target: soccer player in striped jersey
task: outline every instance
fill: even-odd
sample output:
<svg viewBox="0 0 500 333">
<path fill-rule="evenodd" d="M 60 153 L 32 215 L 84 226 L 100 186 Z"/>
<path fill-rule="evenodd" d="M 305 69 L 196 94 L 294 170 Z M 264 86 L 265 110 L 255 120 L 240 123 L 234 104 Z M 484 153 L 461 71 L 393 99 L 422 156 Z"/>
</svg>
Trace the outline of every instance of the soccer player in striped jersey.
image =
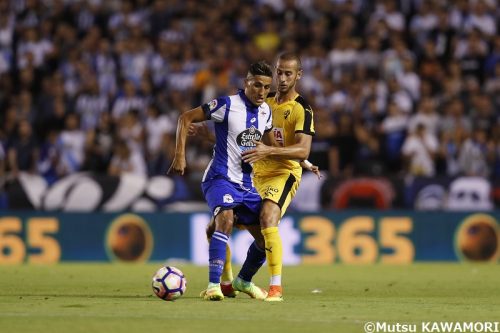
<svg viewBox="0 0 500 333">
<path fill-rule="evenodd" d="M 268 146 L 261 142 L 255 142 L 256 147 L 243 152 L 243 160 L 248 163 L 253 163 L 254 173 L 254 183 L 263 200 L 260 216 L 261 229 L 265 240 L 266 256 L 271 277 L 268 295 L 265 301 L 283 301 L 281 284 L 282 266 L 282 244 L 278 229 L 278 225 L 281 218 L 285 213 L 298 188 L 302 172 L 302 168 L 299 161 L 308 159 L 314 130 L 312 109 L 305 100 L 296 90 L 296 85 L 302 74 L 301 59 L 294 53 L 285 52 L 279 55 L 276 64 L 275 73 L 277 85 L 277 92 L 269 95 L 266 101 L 271 107 L 273 114 L 273 131 L 275 139 L 281 147 Z"/>
<path fill-rule="evenodd" d="M 252 166 L 242 160 L 242 152 L 253 148 L 263 139 L 272 140 L 272 111 L 265 101 L 272 84 L 272 68 L 266 63 L 262 61 L 251 64 L 245 80 L 245 88 L 236 95 L 220 97 L 180 115 L 177 127 L 175 157 L 168 172 L 183 175 L 186 168 L 185 149 L 186 138 L 191 124 L 209 120 L 214 122 L 216 142 L 212 159 L 206 169 L 202 182 L 202 189 L 208 205 L 215 219 L 215 230 L 212 235 L 209 246 L 209 281 L 207 289 L 203 294 L 204 299 L 217 301 L 225 299 L 220 284 L 221 277 L 226 258 L 226 246 L 233 227 L 234 216 L 237 216 L 239 225 L 259 226 L 259 213 L 261 205 L 261 198 L 253 185 L 252 174 Z M 253 298 L 264 299 L 268 293 L 255 286 L 250 280 L 264 262 L 266 257 L 262 237 L 256 237 L 256 242 L 251 244 L 244 264 L 238 278 L 233 281 L 232 288 L 247 293 Z M 258 238 L 262 241 L 257 245 Z"/>
</svg>

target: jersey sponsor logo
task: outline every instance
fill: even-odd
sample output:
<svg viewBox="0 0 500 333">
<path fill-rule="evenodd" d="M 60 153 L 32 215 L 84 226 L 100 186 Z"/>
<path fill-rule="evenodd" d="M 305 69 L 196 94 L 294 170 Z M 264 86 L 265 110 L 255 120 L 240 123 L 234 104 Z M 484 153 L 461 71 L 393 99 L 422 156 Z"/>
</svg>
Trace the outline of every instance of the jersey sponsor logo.
<svg viewBox="0 0 500 333">
<path fill-rule="evenodd" d="M 234 201 L 233 197 L 229 194 L 225 194 L 223 197 L 223 202 L 226 203 L 233 203 Z"/>
<path fill-rule="evenodd" d="M 286 120 L 290 114 L 290 110 L 286 110 L 284 113 L 284 119 Z"/>
<path fill-rule="evenodd" d="M 284 146 L 284 129 L 282 128 L 275 127 L 274 129 L 273 127 L 273 132 L 275 140 L 280 146 Z"/>
<path fill-rule="evenodd" d="M 236 141 L 239 146 L 243 150 L 255 147 L 255 143 L 252 142 L 253 140 L 258 141 L 260 141 L 262 137 L 262 133 L 254 126 L 251 126 L 251 127 L 242 132 L 237 136 Z"/>
<path fill-rule="evenodd" d="M 279 192 L 280 191 L 276 188 L 271 186 L 269 186 L 265 189 L 264 193 L 264 197 L 275 197 L 273 196 Z"/>
<path fill-rule="evenodd" d="M 218 104 L 216 99 L 212 100 L 211 102 L 209 102 L 208 106 L 210 111 L 214 110 L 217 106 L 217 104 Z"/>
</svg>

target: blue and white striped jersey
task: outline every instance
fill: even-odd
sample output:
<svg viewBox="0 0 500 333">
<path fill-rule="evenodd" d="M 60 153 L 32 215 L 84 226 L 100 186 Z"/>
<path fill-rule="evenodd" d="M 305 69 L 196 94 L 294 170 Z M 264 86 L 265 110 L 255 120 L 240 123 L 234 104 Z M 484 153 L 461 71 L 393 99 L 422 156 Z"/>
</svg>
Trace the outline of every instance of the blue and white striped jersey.
<svg viewBox="0 0 500 333">
<path fill-rule="evenodd" d="M 235 95 L 220 97 L 202 105 L 202 109 L 204 110 L 207 120 L 213 120 L 215 132 L 216 140 L 212 159 L 207 167 L 202 182 L 219 177 L 224 178 L 247 187 L 252 187 L 252 168 L 250 164 L 242 161 L 242 151 L 256 147 L 252 140 L 261 141 L 263 133 L 272 129 L 272 117 L 271 110 L 268 104 L 264 103 L 258 107 L 251 103 L 242 91 Z"/>
</svg>

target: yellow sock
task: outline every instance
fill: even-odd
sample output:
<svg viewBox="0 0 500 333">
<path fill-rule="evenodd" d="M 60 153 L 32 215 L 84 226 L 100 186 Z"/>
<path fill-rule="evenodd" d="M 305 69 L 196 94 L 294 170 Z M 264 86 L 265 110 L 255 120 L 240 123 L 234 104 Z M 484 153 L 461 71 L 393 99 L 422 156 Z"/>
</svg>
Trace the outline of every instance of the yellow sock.
<svg viewBox="0 0 500 333">
<path fill-rule="evenodd" d="M 271 276 L 281 276 L 282 270 L 282 244 L 279 232 L 277 227 L 269 227 L 271 228 L 262 229 L 262 233 L 264 237 L 265 241 L 266 258 Z"/>
<path fill-rule="evenodd" d="M 221 278 L 221 282 L 223 283 L 225 282 L 229 282 L 233 280 L 233 276 L 231 260 L 231 252 L 230 248 L 228 244 L 226 244 L 226 258 Z"/>
</svg>

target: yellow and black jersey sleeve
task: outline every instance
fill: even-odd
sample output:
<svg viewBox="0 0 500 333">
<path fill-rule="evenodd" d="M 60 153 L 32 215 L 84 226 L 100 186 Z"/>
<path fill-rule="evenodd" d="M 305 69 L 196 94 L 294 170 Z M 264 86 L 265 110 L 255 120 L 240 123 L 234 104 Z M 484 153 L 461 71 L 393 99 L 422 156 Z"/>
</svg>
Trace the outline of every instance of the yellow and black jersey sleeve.
<svg viewBox="0 0 500 333">
<path fill-rule="evenodd" d="M 313 112 L 311 107 L 302 96 L 298 96 L 295 100 L 297 102 L 294 107 L 294 112 L 292 113 L 296 116 L 295 123 L 295 133 L 302 133 L 307 134 L 313 136 L 315 135 L 313 117 Z"/>
</svg>

